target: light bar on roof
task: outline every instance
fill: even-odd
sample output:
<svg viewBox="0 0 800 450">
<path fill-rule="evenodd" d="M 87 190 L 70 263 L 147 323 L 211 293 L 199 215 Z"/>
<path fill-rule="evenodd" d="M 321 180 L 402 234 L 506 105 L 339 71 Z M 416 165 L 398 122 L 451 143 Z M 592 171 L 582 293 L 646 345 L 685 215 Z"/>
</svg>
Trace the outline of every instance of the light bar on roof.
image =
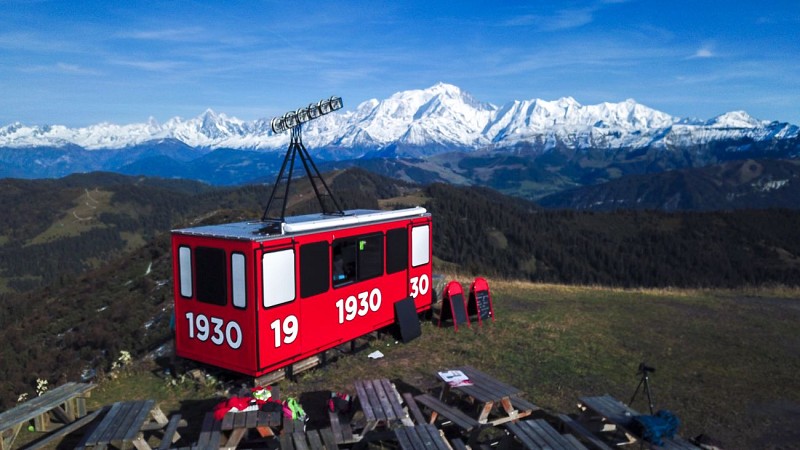
<svg viewBox="0 0 800 450">
<path fill-rule="evenodd" d="M 272 130 L 276 134 L 284 132 L 309 121 L 342 108 L 343 104 L 342 98 L 337 96 L 333 96 L 329 98 L 320 100 L 318 103 L 312 103 L 307 107 L 288 112 L 282 116 L 275 117 L 270 121 Z"/>
</svg>

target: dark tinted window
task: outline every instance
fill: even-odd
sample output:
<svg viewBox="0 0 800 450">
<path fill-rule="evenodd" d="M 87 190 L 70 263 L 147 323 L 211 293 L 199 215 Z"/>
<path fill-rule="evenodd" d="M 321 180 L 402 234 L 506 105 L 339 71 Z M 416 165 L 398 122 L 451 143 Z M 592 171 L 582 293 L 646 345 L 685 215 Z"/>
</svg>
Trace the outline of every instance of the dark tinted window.
<svg viewBox="0 0 800 450">
<path fill-rule="evenodd" d="M 196 297 L 197 301 L 220 305 L 225 305 L 227 302 L 227 279 L 226 256 L 225 251 L 217 248 L 201 247 L 195 248 L 195 263 Z"/>
<path fill-rule="evenodd" d="M 389 230 L 386 235 L 386 270 L 387 274 L 395 273 L 407 269 L 408 265 L 408 232 L 406 228 L 400 228 Z"/>
<path fill-rule="evenodd" d="M 300 289 L 301 297 L 308 297 L 322 293 L 327 291 L 329 286 L 329 264 L 328 243 L 324 241 L 320 242 L 307 244 L 300 246 Z"/>
<path fill-rule="evenodd" d="M 377 277 L 383 275 L 383 265 L 384 255 L 383 234 L 376 234 L 357 238 L 357 259 L 358 277 L 359 281 Z"/>
<path fill-rule="evenodd" d="M 353 282 L 369 279 L 383 275 L 384 247 L 382 234 L 374 234 L 350 238 L 335 240 L 332 246 L 331 278 L 334 288 Z"/>
<path fill-rule="evenodd" d="M 340 286 L 352 282 L 356 280 L 356 241 L 352 238 L 333 241 L 332 251 L 332 283 L 334 287 Z"/>
</svg>

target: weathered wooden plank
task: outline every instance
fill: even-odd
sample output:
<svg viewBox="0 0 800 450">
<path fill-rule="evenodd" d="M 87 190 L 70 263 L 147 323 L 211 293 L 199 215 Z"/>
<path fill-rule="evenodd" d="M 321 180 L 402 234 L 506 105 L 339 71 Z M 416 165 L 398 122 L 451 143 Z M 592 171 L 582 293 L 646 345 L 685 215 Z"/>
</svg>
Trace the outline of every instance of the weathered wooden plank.
<svg viewBox="0 0 800 450">
<path fill-rule="evenodd" d="M 399 394 L 393 384 L 387 379 L 380 379 L 379 381 L 387 395 L 390 399 L 391 405 L 394 411 L 394 417 L 401 419 L 407 417 L 406 413 L 403 409 L 400 403 Z"/>
<path fill-rule="evenodd" d="M 410 431 L 414 428 L 412 427 L 403 427 L 395 430 L 395 434 L 397 438 L 399 445 L 402 450 L 416 450 L 420 448 L 421 444 L 415 436 L 415 434 Z"/>
<path fill-rule="evenodd" d="M 294 432 L 291 436 L 296 450 L 310 450 L 307 442 L 305 433 L 299 432 Z"/>
<path fill-rule="evenodd" d="M 386 421 L 395 420 L 399 418 L 396 414 L 388 395 L 379 380 L 373 380 L 366 383 L 371 386 L 377 401 L 376 403 L 380 406 L 380 415 L 377 419 Z"/>
<path fill-rule="evenodd" d="M 367 391 L 367 382 L 363 380 L 359 380 L 355 382 L 355 386 L 360 406 L 368 422 L 373 422 L 377 420 L 377 414 L 373 408 L 372 402 L 372 398 Z"/>
<path fill-rule="evenodd" d="M 312 430 L 306 433 L 308 441 L 309 447 L 313 450 L 324 450 L 324 446 L 319 432 L 318 430 Z"/>
<path fill-rule="evenodd" d="M 234 423 L 235 417 L 237 413 L 236 413 L 229 412 L 225 414 L 221 423 L 221 430 L 223 430 L 227 431 L 232 429 L 234 425 Z"/>
<path fill-rule="evenodd" d="M 182 416 L 180 414 L 176 414 L 171 416 L 165 430 L 159 446 L 157 450 L 167 450 L 176 439 L 172 439 L 175 437 L 177 429 L 180 425 Z"/>
<path fill-rule="evenodd" d="M 332 432 L 331 428 L 324 428 L 319 431 L 325 446 L 326 450 L 338 450 L 338 445 L 335 437 L 333 432 Z"/>
<path fill-rule="evenodd" d="M 210 443 L 212 435 L 215 431 L 215 419 L 213 413 L 210 412 L 205 414 L 200 433 L 198 439 L 193 448 L 200 449 L 207 449 L 211 448 Z"/>
<path fill-rule="evenodd" d="M 137 402 L 139 409 L 132 417 L 130 422 L 125 424 L 124 433 L 122 436 L 122 441 L 132 440 L 140 433 L 142 424 L 144 423 L 151 411 L 155 405 L 155 400 L 148 400 L 143 402 Z"/>
<path fill-rule="evenodd" d="M 592 433 L 579 422 L 565 414 L 558 414 L 557 416 L 568 431 L 577 435 L 584 441 L 596 450 L 612 450 L 611 448 Z"/>
<path fill-rule="evenodd" d="M 506 424 L 506 426 L 513 436 L 521 442 L 526 449 L 534 449 L 543 448 L 546 444 L 544 440 L 534 433 L 530 433 L 528 430 L 518 423 L 511 422 Z"/>
<path fill-rule="evenodd" d="M 87 446 L 98 445 L 107 433 L 109 435 L 113 432 L 112 428 L 116 425 L 117 418 L 121 409 L 126 407 L 123 403 L 117 402 L 112 405 L 97 428 L 93 430 L 93 431 L 85 443 Z"/>
<path fill-rule="evenodd" d="M 291 434 L 281 434 L 279 437 L 279 443 L 281 450 L 295 450 L 293 440 Z"/>
<path fill-rule="evenodd" d="M 423 414 L 418 406 L 411 393 L 403 393 L 402 396 L 407 406 L 412 417 L 417 424 L 425 424 L 426 422 L 425 418 Z"/>
<path fill-rule="evenodd" d="M 435 426 L 428 424 L 420 426 L 412 427 L 416 429 L 422 440 L 430 450 L 450 450 L 439 430 Z"/>
<path fill-rule="evenodd" d="M 414 397 L 416 401 L 432 410 L 437 414 L 442 416 L 448 419 L 461 428 L 468 431 L 479 426 L 479 422 L 465 414 L 464 412 L 449 406 L 429 394 L 422 394 Z M 432 419 L 436 419 L 435 418 L 432 414 Z"/>
</svg>

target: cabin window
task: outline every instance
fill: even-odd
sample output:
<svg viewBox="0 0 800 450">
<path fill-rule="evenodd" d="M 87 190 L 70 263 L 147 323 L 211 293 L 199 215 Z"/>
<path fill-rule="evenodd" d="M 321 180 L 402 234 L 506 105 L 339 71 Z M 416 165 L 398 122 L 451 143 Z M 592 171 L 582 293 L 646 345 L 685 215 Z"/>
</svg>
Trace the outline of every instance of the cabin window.
<svg viewBox="0 0 800 450">
<path fill-rule="evenodd" d="M 357 281 L 361 281 L 383 275 L 384 246 L 382 233 L 364 236 L 335 240 L 332 246 L 332 258 L 331 269 L 333 286 L 336 287 Z"/>
<path fill-rule="evenodd" d="M 300 246 L 300 292 L 301 297 L 305 298 L 326 292 L 329 288 L 329 244 L 325 241 L 321 241 Z"/>
<path fill-rule="evenodd" d="M 386 270 L 387 274 L 396 273 L 407 269 L 408 263 L 408 232 L 406 228 L 399 228 L 386 231 Z"/>
<path fill-rule="evenodd" d="M 246 279 L 245 256 L 241 253 L 233 253 L 231 256 L 231 267 L 232 289 L 232 303 L 234 307 L 241 308 L 246 308 Z"/>
<path fill-rule="evenodd" d="M 412 266 L 415 267 L 429 263 L 430 259 L 430 236 L 429 225 L 413 227 L 412 230 Z"/>
<path fill-rule="evenodd" d="M 263 254 L 262 258 L 263 304 L 265 308 L 271 307 L 295 300 L 295 254 L 294 249 L 287 249 Z"/>
<path fill-rule="evenodd" d="M 335 288 L 355 281 L 356 277 L 356 243 L 354 239 L 350 238 L 348 239 L 337 240 L 333 242 L 332 257 L 332 283 Z"/>
<path fill-rule="evenodd" d="M 189 298 L 193 297 L 192 267 L 191 260 L 191 249 L 182 245 L 179 249 L 179 263 L 180 285 L 180 293 L 182 297 Z"/>
<path fill-rule="evenodd" d="M 197 300 L 202 302 L 219 305 L 225 305 L 227 302 L 227 278 L 226 255 L 223 249 L 207 247 L 197 247 L 195 250 L 195 262 L 196 296 Z"/>
<path fill-rule="evenodd" d="M 356 238 L 357 248 L 357 271 L 359 281 L 381 276 L 383 275 L 384 248 L 383 237 L 382 233 Z"/>
</svg>

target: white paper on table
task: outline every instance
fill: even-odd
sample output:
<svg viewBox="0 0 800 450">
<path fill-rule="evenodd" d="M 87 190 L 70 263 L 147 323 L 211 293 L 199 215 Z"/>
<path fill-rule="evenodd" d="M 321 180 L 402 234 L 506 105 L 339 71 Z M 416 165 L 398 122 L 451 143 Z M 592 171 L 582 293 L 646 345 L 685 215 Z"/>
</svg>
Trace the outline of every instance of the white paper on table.
<svg viewBox="0 0 800 450">
<path fill-rule="evenodd" d="M 452 387 L 469 386 L 474 385 L 469 379 L 466 374 L 459 370 L 449 370 L 451 371 L 439 372 L 438 371 L 438 375 L 447 383 Z"/>
</svg>

